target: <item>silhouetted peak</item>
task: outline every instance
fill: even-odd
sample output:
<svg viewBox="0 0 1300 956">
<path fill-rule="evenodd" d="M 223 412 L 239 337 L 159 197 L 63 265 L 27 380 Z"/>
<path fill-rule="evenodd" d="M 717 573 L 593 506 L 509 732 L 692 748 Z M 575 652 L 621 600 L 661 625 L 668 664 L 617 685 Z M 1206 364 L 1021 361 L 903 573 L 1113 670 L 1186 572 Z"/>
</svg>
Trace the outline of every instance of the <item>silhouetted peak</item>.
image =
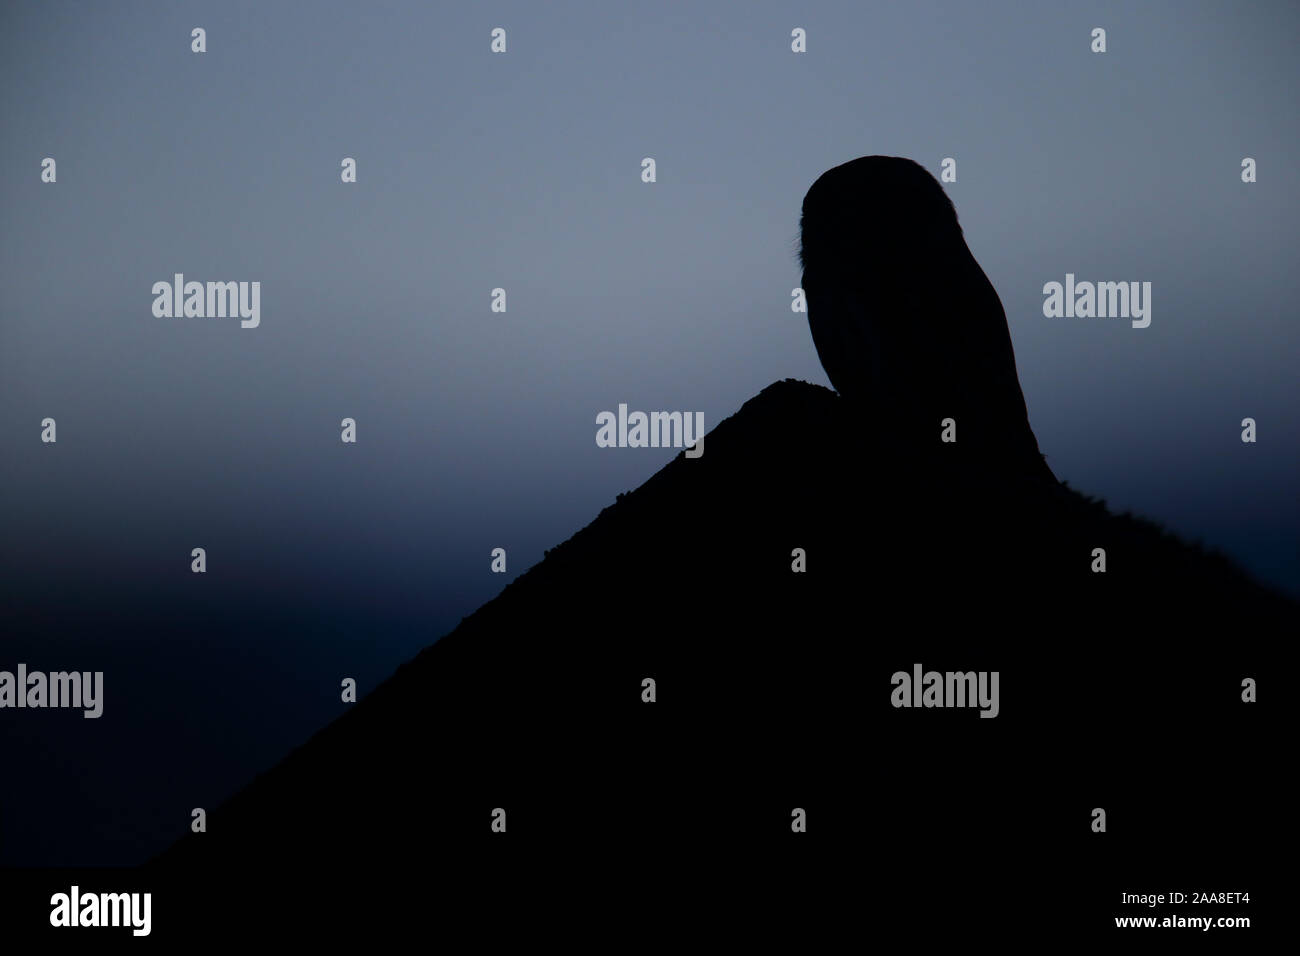
<svg viewBox="0 0 1300 956">
<path fill-rule="evenodd" d="M 1294 617 L 1294 608 L 1256 588 L 1226 562 L 1185 546 L 1144 521 L 1120 517 L 1057 483 L 965 472 L 927 476 L 891 445 L 871 440 L 859 407 L 821 386 L 788 379 L 768 386 L 708 432 L 701 459 L 678 454 L 633 491 L 620 494 L 590 522 L 284 760 L 209 815 L 209 832 L 187 835 L 157 862 L 215 879 L 247 879 L 246 861 L 315 870 L 335 865 L 340 847 L 374 855 L 381 869 L 427 861 L 449 881 L 478 866 L 495 878 L 511 845 L 532 860 L 584 853 L 593 868 L 607 850 L 621 857 L 652 845 L 669 861 L 705 843 L 725 854 L 770 853 L 794 806 L 843 799 L 844 781 L 861 776 L 843 757 L 861 748 L 863 720 L 889 706 L 881 678 L 920 659 L 972 661 L 973 648 L 1036 646 L 1034 654 L 995 658 L 1023 713 L 1051 713 L 1058 733 L 1095 734 L 1090 711 L 1052 710 L 1073 672 L 1066 664 L 1113 633 L 1217 634 L 1216 621 L 1256 634 Z M 501 843 L 488 825 L 493 808 L 506 808 L 514 836 Z M 572 827 L 574 800 L 590 795 L 592 823 Z M 1100 542 L 1112 562 L 1104 575 L 1089 570 Z M 700 807 L 727 807 L 725 827 Z M 1069 613 L 1047 633 L 1042 625 L 1063 607 Z M 646 704 L 646 679 L 658 687 L 658 703 Z"/>
</svg>

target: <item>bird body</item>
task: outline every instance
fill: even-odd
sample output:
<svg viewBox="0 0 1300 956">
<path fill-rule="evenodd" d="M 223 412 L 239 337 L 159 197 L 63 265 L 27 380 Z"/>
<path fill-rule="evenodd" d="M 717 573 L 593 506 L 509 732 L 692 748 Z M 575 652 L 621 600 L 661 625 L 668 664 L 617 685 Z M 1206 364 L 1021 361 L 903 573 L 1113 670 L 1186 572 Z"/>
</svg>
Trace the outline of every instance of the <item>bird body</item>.
<svg viewBox="0 0 1300 956">
<path fill-rule="evenodd" d="M 966 244 L 952 202 L 934 177 L 911 159 L 869 155 L 835 167 L 817 179 L 803 201 L 800 256 L 810 329 L 819 358 L 836 390 L 876 423 L 892 445 L 989 469 L 1023 472 L 1053 481 L 1030 427 L 1005 314 L 1000 299 Z"/>
</svg>

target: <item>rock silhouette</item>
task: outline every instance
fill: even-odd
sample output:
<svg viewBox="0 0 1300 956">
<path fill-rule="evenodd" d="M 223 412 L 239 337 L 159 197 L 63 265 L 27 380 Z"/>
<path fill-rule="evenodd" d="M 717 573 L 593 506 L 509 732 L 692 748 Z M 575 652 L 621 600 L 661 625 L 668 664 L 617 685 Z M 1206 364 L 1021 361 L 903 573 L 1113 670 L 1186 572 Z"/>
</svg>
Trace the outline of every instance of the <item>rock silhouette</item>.
<svg viewBox="0 0 1300 956">
<path fill-rule="evenodd" d="M 1095 919 L 1117 879 L 1148 886 L 1190 872 L 1247 873 L 1269 849 L 1259 837 L 1258 791 L 1242 791 L 1231 776 L 1204 773 L 1207 752 L 1252 768 L 1262 791 L 1270 776 L 1263 712 L 1239 701 L 1241 677 L 1271 672 L 1273 643 L 1296 622 L 1295 604 L 1253 584 L 1228 562 L 1050 481 L 983 474 L 927 474 L 909 460 L 863 460 L 855 405 L 825 388 L 789 380 L 770 386 L 710 432 L 702 459 L 675 458 L 245 790 L 210 813 L 208 833 L 188 835 L 149 868 L 153 884 L 173 888 L 155 918 L 210 930 L 213 907 L 295 914 L 296 926 L 336 927 L 415 890 L 438 902 L 440 912 L 557 912 L 580 897 L 583 916 L 625 903 L 647 920 L 662 906 L 765 904 L 829 931 L 864 906 L 871 919 L 923 920 L 933 934 L 1006 910 L 1008 886 L 1020 894 L 1004 939 L 1059 920 Z M 918 664 L 935 669 L 999 671 L 1002 711 L 991 721 L 969 711 L 892 708 L 890 674 Z M 1089 812 L 1100 805 L 1110 813 L 1109 843 L 1089 842 Z M 1148 735 L 1195 714 L 1196 734 Z M 1107 573 L 1090 571 L 1095 546 L 1108 549 Z M 493 809 L 506 810 L 507 833 L 491 832 Z M 807 811 L 807 833 L 791 831 L 794 808 Z M 806 572 L 792 571 L 794 548 L 806 551 Z M 656 702 L 643 701 L 644 678 L 656 680 Z"/>
<path fill-rule="evenodd" d="M 800 257 L 811 332 L 820 359 L 836 391 L 862 408 L 878 441 L 890 443 L 909 453 L 936 454 L 943 419 L 955 420 L 957 441 L 949 446 L 948 458 L 1001 470 L 1017 470 L 1053 481 L 1029 424 L 1004 310 L 998 295 L 966 245 L 951 199 L 928 171 L 910 159 L 867 155 L 822 173 L 808 191 L 802 204 Z"/>
</svg>

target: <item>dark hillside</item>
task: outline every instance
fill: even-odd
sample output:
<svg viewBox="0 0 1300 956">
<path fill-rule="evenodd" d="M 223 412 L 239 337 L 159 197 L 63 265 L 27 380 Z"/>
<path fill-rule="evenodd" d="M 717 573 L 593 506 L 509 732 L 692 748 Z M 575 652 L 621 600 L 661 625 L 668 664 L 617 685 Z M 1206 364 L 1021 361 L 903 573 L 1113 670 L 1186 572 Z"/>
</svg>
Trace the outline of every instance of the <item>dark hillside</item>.
<svg viewBox="0 0 1300 956">
<path fill-rule="evenodd" d="M 945 922 L 968 906 L 973 916 L 1012 880 L 1039 907 L 1066 881 L 1081 894 L 1049 906 L 1093 908 L 1120 884 L 1144 886 L 1164 872 L 1201 872 L 1216 884 L 1253 866 L 1261 835 L 1232 774 L 1237 765 L 1267 776 L 1268 744 L 1251 732 L 1258 710 L 1240 702 L 1240 679 L 1266 671 L 1263 660 L 1296 625 L 1295 606 L 1245 579 L 1229 562 L 1054 483 L 1008 478 L 944 462 L 942 448 L 901 461 L 842 399 L 823 388 L 789 380 L 770 386 L 708 434 L 703 458 L 676 457 L 286 759 L 209 817 L 209 833 L 188 836 L 157 862 L 179 881 L 215 878 L 240 887 L 258 873 L 354 874 L 354 863 L 380 886 L 477 886 L 558 863 L 636 894 L 667 883 L 701 893 L 717 879 L 731 892 L 849 894 L 871 914 L 925 915 L 929 900 L 947 898 Z M 920 665 L 938 670 L 999 671 L 1000 712 L 891 707 L 891 674 Z M 1088 832 L 1092 807 L 1108 809 L 1109 833 Z M 1107 573 L 1091 572 L 1091 549 L 1106 548 Z M 807 810 L 808 832 L 791 833 L 792 809 Z M 495 807 L 507 810 L 507 833 L 490 832 Z M 806 549 L 807 572 L 791 572 L 792 548 Z M 657 681 L 657 701 L 641 701 L 644 677 Z M 544 902 L 561 888 L 542 884 L 528 891 Z M 1207 773 L 1206 761 L 1228 761 L 1223 774 Z"/>
</svg>

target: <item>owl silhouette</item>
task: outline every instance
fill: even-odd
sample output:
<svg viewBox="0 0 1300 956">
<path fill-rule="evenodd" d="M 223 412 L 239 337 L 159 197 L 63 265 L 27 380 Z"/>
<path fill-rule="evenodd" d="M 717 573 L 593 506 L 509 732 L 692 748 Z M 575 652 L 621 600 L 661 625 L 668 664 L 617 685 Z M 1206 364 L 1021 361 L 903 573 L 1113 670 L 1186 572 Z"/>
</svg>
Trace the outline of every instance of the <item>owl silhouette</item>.
<svg viewBox="0 0 1300 956">
<path fill-rule="evenodd" d="M 865 156 L 832 168 L 816 179 L 803 200 L 800 227 L 800 256 L 810 329 L 817 354 L 836 392 L 860 409 L 881 441 L 881 452 L 916 450 L 954 462 L 1055 481 L 1030 426 L 1005 314 L 997 293 L 968 248 L 953 205 L 940 183 L 918 163 L 901 157 Z"/>
</svg>

